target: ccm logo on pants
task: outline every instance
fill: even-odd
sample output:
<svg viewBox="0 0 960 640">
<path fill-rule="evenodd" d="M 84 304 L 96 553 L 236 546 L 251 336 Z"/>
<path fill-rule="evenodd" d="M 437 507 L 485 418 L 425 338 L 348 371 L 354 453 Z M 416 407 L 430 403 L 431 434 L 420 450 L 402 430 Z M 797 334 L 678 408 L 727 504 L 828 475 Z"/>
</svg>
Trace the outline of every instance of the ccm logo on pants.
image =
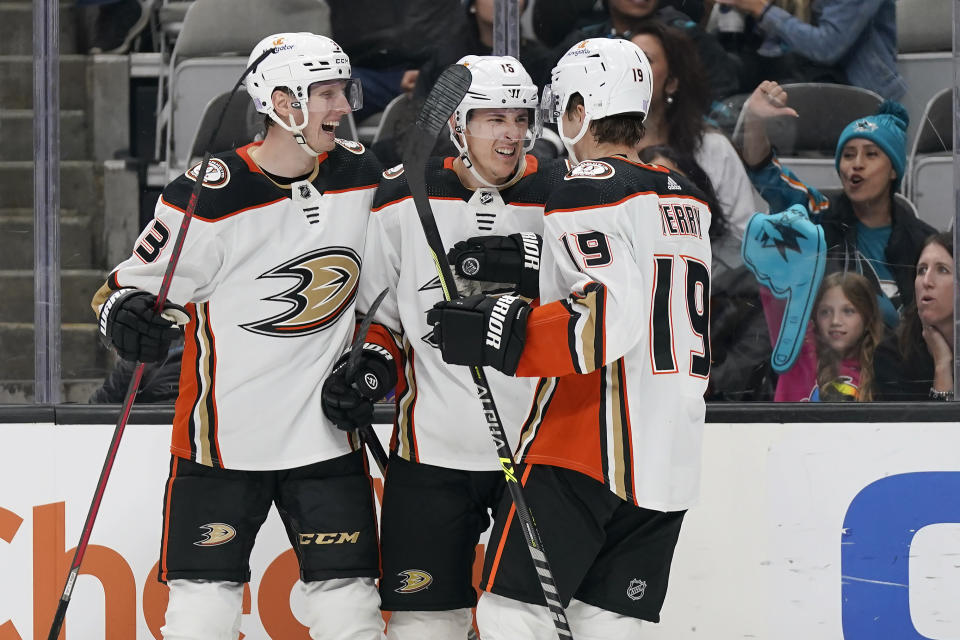
<svg viewBox="0 0 960 640">
<path fill-rule="evenodd" d="M 303 545 L 314 544 L 339 544 L 346 543 L 357 544 L 359 536 L 359 530 L 351 533 L 346 532 L 320 533 L 303 533 L 299 534 L 299 544 Z"/>
</svg>

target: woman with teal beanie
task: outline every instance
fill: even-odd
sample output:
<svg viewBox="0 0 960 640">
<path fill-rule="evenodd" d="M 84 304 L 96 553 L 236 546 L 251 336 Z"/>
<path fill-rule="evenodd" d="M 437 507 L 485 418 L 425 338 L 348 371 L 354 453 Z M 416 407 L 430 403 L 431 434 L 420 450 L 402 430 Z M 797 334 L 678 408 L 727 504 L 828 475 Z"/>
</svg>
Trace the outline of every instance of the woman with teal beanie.
<svg viewBox="0 0 960 640">
<path fill-rule="evenodd" d="M 906 165 L 906 135 L 909 119 L 906 109 L 898 102 L 884 101 L 874 115 L 858 118 L 845 127 L 837 142 L 835 161 L 843 191 L 838 197 L 828 198 L 780 164 L 766 134 L 764 120 L 779 116 L 798 116 L 789 105 L 786 91 L 775 82 L 765 81 L 758 86 L 745 106 L 743 156 L 752 182 L 769 205 L 771 212 L 784 210 L 797 203 L 805 206 L 812 221 L 823 227 L 828 250 L 826 272 L 853 271 L 863 274 L 874 284 L 885 323 L 892 328 L 897 324 L 900 310 L 914 301 L 914 267 L 925 239 L 937 230 L 916 217 L 911 209 L 894 199 L 903 179 Z"/>
</svg>

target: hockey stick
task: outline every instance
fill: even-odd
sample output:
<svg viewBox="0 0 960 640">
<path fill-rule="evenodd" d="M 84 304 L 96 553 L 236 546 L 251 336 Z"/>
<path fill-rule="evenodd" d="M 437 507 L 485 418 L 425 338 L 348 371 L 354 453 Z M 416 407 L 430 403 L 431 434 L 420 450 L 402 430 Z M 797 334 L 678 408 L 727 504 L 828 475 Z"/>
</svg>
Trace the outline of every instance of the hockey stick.
<svg viewBox="0 0 960 640">
<path fill-rule="evenodd" d="M 61 630 L 92 530 L 132 407 L 143 375 L 145 364 L 139 361 L 133 372 L 83 528 L 47 640 L 58 640 Z M 170 258 L 153 309 L 158 314 L 162 312 L 191 221 L 193 217 L 204 181 L 211 154 L 208 150 L 202 158 L 194 186 L 179 229 L 172 248 Z M 262 60 L 276 50 L 268 49 L 261 54 L 244 72 L 233 88 L 230 96 L 220 113 L 217 125 L 204 148 L 208 148 L 219 132 L 225 113 L 238 88 L 245 78 Z"/>
<path fill-rule="evenodd" d="M 405 174 L 438 275 L 445 299 L 450 300 L 460 297 L 456 286 L 426 190 L 425 177 L 425 165 L 437 137 L 469 89 L 472 77 L 471 71 L 462 65 L 452 65 L 442 73 L 427 98 L 416 120 L 415 135 L 411 136 L 404 153 Z M 573 639 L 553 576 L 540 536 L 515 474 L 515 465 L 487 379 L 481 367 L 471 365 L 470 369 L 477 389 L 478 396 L 483 406 L 488 428 L 493 439 L 528 549 L 536 569 L 542 591 L 559 637 Z"/>
<path fill-rule="evenodd" d="M 359 357 L 375 312 L 387 294 L 390 289 L 384 288 L 370 306 L 364 318 L 359 326 L 348 356 L 345 378 L 350 381 L 354 376 L 359 365 Z M 388 461 L 388 457 L 371 425 L 366 425 L 357 429 L 360 439 L 368 448 L 379 468 L 381 476 L 385 478 L 386 468 Z"/>
</svg>

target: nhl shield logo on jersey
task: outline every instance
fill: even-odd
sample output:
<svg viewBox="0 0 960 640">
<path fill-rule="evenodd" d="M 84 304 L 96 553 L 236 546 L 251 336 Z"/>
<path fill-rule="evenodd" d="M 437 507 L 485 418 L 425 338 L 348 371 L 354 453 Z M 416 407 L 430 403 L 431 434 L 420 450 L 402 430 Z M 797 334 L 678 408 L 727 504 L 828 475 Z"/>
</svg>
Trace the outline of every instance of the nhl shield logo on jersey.
<svg viewBox="0 0 960 640">
<path fill-rule="evenodd" d="M 606 179 L 614 175 L 615 171 L 613 166 L 603 161 L 587 160 L 575 166 L 563 179 L 566 180 L 577 178 L 602 179 Z"/>
<path fill-rule="evenodd" d="M 356 141 L 345 139 L 335 138 L 335 142 L 345 149 L 357 155 L 362 155 L 365 149 L 363 145 Z"/>
<path fill-rule="evenodd" d="M 199 528 L 205 530 L 200 540 L 192 543 L 197 546 L 206 547 L 218 546 L 229 542 L 235 538 L 237 534 L 235 528 L 230 525 L 223 523 L 211 523 L 199 526 Z"/>
<path fill-rule="evenodd" d="M 627 588 L 626 595 L 632 600 L 636 601 L 641 599 L 644 595 L 647 584 L 644 580 L 638 579 L 632 579 Z"/>
<path fill-rule="evenodd" d="M 230 173 L 226 164 L 218 158 L 211 158 L 208 163 L 205 173 L 203 183 L 204 187 L 216 189 L 224 187 L 230 181 Z M 191 181 L 196 181 L 202 161 L 190 168 L 185 174 Z"/>
<path fill-rule="evenodd" d="M 402 175 L 404 171 L 404 167 L 402 163 L 383 171 L 382 176 L 386 179 L 394 179 Z"/>
<path fill-rule="evenodd" d="M 246 330 L 260 334 L 282 337 L 297 337 L 322 331 L 333 325 L 348 309 L 355 298 L 359 279 L 361 262 L 357 253 L 347 247 L 329 247 L 304 254 L 262 274 L 258 279 L 273 278 L 296 278 L 299 282 L 281 293 L 264 298 L 265 301 L 285 302 L 289 305 L 286 311 L 265 319 L 241 325 Z"/>
<path fill-rule="evenodd" d="M 399 588 L 395 589 L 396 593 L 406 594 L 415 593 L 426 589 L 432 584 L 433 578 L 431 574 L 425 571 L 419 570 L 406 570 L 397 574 L 402 580 L 402 584 Z"/>
</svg>

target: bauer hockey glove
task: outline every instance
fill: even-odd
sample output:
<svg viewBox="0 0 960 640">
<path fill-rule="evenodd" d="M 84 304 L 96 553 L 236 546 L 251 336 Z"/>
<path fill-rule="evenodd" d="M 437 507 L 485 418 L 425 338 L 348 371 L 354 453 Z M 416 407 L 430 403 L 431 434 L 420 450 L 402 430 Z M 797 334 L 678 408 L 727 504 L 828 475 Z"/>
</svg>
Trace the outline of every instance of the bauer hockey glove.
<svg viewBox="0 0 960 640">
<path fill-rule="evenodd" d="M 539 296 L 539 273 L 542 238 L 531 231 L 503 236 L 496 235 L 472 237 L 467 240 L 458 242 L 448 251 L 448 260 L 454 268 L 457 275 L 469 280 L 510 283 L 516 285 L 518 295 L 532 299 Z"/>
<path fill-rule="evenodd" d="M 167 301 L 161 314 L 156 313 L 153 308 L 156 302 L 156 295 L 136 288 L 125 288 L 112 293 L 100 309 L 99 330 L 106 342 L 114 347 L 118 355 L 125 360 L 151 363 L 163 360 L 167 353 L 173 340 L 182 335 L 180 325 L 185 324 L 190 320 L 185 308 Z"/>
<path fill-rule="evenodd" d="M 372 424 L 373 419 L 374 403 L 387 395 L 397 384 L 397 374 L 394 359 L 387 349 L 373 343 L 364 343 L 354 375 L 348 381 L 347 374 L 349 351 L 341 356 L 335 364 L 332 372 L 324 382 L 321 391 L 321 405 L 324 413 L 340 430 L 349 431 Z"/>
<path fill-rule="evenodd" d="M 527 320 L 531 307 L 523 300 L 514 296 L 487 297 L 481 294 L 456 300 L 439 302 L 427 314 L 427 322 L 434 327 L 434 335 L 444 360 L 447 364 L 490 366 L 508 375 L 513 375 L 516 371 L 524 345 Z"/>
</svg>

